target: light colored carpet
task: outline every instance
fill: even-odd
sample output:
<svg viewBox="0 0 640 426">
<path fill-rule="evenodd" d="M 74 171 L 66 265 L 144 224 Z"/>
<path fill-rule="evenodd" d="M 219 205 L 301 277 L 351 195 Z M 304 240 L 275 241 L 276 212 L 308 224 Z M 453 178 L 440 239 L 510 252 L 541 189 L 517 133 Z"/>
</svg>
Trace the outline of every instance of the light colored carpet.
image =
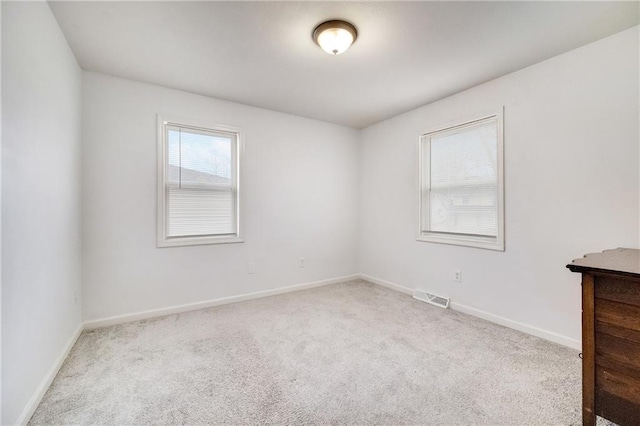
<svg viewBox="0 0 640 426">
<path fill-rule="evenodd" d="M 351 282 L 95 330 L 83 333 L 31 420 L 31 424 L 361 424 L 513 425 L 576 424 L 581 423 L 580 361 L 577 351 L 453 311 L 434 307 L 397 292 L 358 280 Z"/>
</svg>

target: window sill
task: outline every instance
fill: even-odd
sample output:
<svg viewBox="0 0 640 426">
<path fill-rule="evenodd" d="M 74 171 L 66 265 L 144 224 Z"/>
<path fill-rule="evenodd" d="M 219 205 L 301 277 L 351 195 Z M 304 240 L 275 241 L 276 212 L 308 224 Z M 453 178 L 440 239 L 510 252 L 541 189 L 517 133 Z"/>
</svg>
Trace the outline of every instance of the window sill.
<svg viewBox="0 0 640 426">
<path fill-rule="evenodd" d="M 501 241 L 497 238 L 487 238 L 449 235 L 445 236 L 439 234 L 423 233 L 417 236 L 417 241 L 422 242 L 431 242 L 435 243 L 471 247 L 499 251 L 505 251 L 504 245 L 504 241 Z"/>
<path fill-rule="evenodd" d="M 209 237 L 189 237 L 173 238 L 162 240 L 158 240 L 157 244 L 158 248 L 170 247 L 187 246 L 208 245 L 241 243 L 245 242 L 239 236 L 223 236 L 213 237 L 207 236 Z"/>
</svg>

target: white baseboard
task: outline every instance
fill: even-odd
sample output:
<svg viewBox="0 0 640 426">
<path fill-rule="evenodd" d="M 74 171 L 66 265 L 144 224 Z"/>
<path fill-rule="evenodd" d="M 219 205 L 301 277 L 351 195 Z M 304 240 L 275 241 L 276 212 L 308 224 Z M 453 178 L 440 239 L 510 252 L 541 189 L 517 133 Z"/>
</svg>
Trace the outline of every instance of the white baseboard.
<svg viewBox="0 0 640 426">
<path fill-rule="evenodd" d="M 43 379 L 33 395 L 18 418 L 16 422 L 17 425 L 26 425 L 37 408 L 49 387 L 55 378 L 57 374 L 83 330 L 84 328 L 81 322 L 60 353 L 52 366 Z"/>
<path fill-rule="evenodd" d="M 92 329 L 140 320 L 197 310 L 203 309 L 215 306 L 239 302 L 271 296 L 323 286 L 347 281 L 360 278 L 359 274 L 352 275 L 299 284 L 274 289 L 243 294 L 241 295 L 222 298 L 174 306 L 109 317 L 95 320 L 85 321 L 84 325 L 84 329 Z"/>
<path fill-rule="evenodd" d="M 413 295 L 413 289 L 399 284 L 384 280 L 364 274 L 351 275 L 289 286 L 270 290 L 248 293 L 241 295 L 151 310 L 88 321 L 80 324 L 65 346 L 53 365 L 47 373 L 23 411 L 16 423 L 20 425 L 26 425 L 35 411 L 58 372 L 83 330 L 96 328 L 190 311 L 216 306 L 282 294 L 348 281 L 355 279 L 360 279 L 409 295 Z M 577 340 L 559 334 L 505 318 L 468 306 L 452 302 L 451 308 L 460 312 L 484 319 L 488 321 L 576 349 L 581 349 L 581 342 Z"/>
<path fill-rule="evenodd" d="M 510 328 L 547 340 L 575 349 L 580 350 L 582 346 L 581 341 L 550 331 L 533 326 L 496 315 L 490 313 L 482 310 L 458 303 L 451 302 L 451 309 L 480 318 Z"/>
<path fill-rule="evenodd" d="M 413 293 L 413 289 L 391 282 L 374 277 L 364 274 L 360 274 L 359 277 L 364 280 L 378 285 L 410 295 L 414 294 Z"/>
<path fill-rule="evenodd" d="M 473 316 L 513 329 L 578 350 L 581 350 L 581 341 L 553 332 L 503 317 L 472 307 L 452 301 L 450 305 L 451 309 Z M 375 284 L 410 295 L 413 295 L 413 289 L 401 285 L 364 274 L 360 274 L 360 278 Z"/>
<path fill-rule="evenodd" d="M 83 330 L 97 328 L 117 324 L 196 310 L 226 304 L 250 300 L 323 286 L 358 279 L 359 274 L 346 276 L 299 284 L 270 290 L 248 293 L 241 295 L 157 309 L 84 322 L 80 324 L 57 358 L 55 362 L 45 376 L 16 422 L 17 425 L 26 425 L 35 411 L 58 372 Z"/>
</svg>

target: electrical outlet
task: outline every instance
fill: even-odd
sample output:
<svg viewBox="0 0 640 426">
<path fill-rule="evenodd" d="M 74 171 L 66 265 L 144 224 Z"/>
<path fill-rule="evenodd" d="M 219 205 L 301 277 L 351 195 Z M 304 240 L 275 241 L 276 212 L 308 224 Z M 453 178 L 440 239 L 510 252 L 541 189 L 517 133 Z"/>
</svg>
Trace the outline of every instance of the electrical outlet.
<svg viewBox="0 0 640 426">
<path fill-rule="evenodd" d="M 457 282 L 461 282 L 462 280 L 462 274 L 461 270 L 454 270 L 454 280 Z"/>
<path fill-rule="evenodd" d="M 299 266 L 300 268 L 304 268 L 305 266 L 305 258 L 300 258 L 299 261 Z"/>
<path fill-rule="evenodd" d="M 255 274 L 255 264 L 253 263 L 249 263 L 248 266 L 248 274 Z"/>
</svg>

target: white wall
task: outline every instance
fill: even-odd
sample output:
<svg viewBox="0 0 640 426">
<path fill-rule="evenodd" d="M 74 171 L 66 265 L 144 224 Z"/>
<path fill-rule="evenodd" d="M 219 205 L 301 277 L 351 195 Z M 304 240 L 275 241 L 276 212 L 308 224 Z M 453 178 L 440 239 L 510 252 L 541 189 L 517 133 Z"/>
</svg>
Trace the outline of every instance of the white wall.
<svg viewBox="0 0 640 426">
<path fill-rule="evenodd" d="M 585 253 L 618 247 L 638 247 L 639 223 L 639 152 L 638 27 L 631 29 L 367 128 L 362 132 L 360 270 L 365 274 L 411 288 L 418 287 L 452 298 L 453 302 L 485 311 L 491 314 L 575 339 L 580 339 L 580 277 L 564 268 L 566 264 Z M 417 220 L 417 137 L 426 130 L 501 105 L 505 107 L 505 158 L 506 252 L 499 252 L 416 241 Z M 453 282 L 453 269 L 462 269 L 463 283 Z"/>
<path fill-rule="evenodd" d="M 80 287 L 80 154 L 81 72 L 46 2 L 22 3 L 2 2 L 2 319 L 2 424 L 12 424 L 17 420 L 81 324 Z"/>
<path fill-rule="evenodd" d="M 357 273 L 358 155 L 358 132 L 353 129 L 94 73 L 84 73 L 83 130 L 83 239 L 84 319 L 90 320 L 236 295 L 353 274 Z M 242 129 L 245 147 L 241 177 L 241 216 L 244 244 L 156 248 L 156 113 L 233 126 Z M 249 262 L 255 262 L 257 272 L 250 276 L 246 270 Z M 307 259 L 303 270 L 298 265 L 300 256 Z"/>
</svg>

